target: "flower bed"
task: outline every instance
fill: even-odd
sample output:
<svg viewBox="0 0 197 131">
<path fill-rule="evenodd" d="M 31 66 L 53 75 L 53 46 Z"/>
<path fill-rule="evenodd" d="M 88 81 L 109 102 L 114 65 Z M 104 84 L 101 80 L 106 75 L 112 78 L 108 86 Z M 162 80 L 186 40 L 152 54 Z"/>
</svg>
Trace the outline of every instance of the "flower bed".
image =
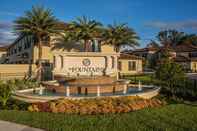
<svg viewBox="0 0 197 131">
<path fill-rule="evenodd" d="M 35 103 L 28 107 L 28 110 L 34 112 L 48 112 L 59 113 L 78 114 L 97 114 L 116 113 L 120 113 L 129 112 L 145 108 L 150 107 L 159 107 L 165 104 L 165 103 L 155 98 L 153 99 L 143 99 L 139 97 L 123 97 L 111 98 L 107 97 L 105 98 L 90 99 L 74 100 L 62 99 L 55 101 L 48 102 L 42 103 Z"/>
</svg>

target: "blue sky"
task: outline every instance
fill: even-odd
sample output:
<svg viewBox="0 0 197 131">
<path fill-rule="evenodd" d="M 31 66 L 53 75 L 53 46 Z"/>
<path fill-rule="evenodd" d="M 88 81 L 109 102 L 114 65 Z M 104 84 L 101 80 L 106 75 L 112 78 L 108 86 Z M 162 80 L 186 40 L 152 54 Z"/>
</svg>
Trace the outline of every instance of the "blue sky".
<svg viewBox="0 0 197 131">
<path fill-rule="evenodd" d="M 11 43 L 14 38 L 12 34 L 11 22 L 24 13 L 25 10 L 29 10 L 34 5 L 44 5 L 44 6 L 52 9 L 57 18 L 63 21 L 67 21 L 74 20 L 75 17 L 84 15 L 97 20 L 103 23 L 104 25 L 111 24 L 115 21 L 121 23 L 126 23 L 137 32 L 141 39 L 140 42 L 143 48 L 151 39 L 155 39 L 156 34 L 162 29 L 171 28 L 175 28 L 179 30 L 184 31 L 188 33 L 197 33 L 197 0 L 1 0 L 0 9 L 0 43 Z"/>
</svg>

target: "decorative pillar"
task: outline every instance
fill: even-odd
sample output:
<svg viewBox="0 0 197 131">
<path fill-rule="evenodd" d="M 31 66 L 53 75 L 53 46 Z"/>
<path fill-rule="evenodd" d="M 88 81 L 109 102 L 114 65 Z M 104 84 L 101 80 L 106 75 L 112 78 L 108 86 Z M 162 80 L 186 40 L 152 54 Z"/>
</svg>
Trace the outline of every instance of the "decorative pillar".
<svg viewBox="0 0 197 131">
<path fill-rule="evenodd" d="M 55 54 L 53 57 L 53 61 L 54 71 L 57 67 L 57 63 L 56 65 L 57 58 Z"/>
<path fill-rule="evenodd" d="M 66 88 L 66 96 L 69 97 L 70 95 L 70 87 L 68 85 Z"/>
<path fill-rule="evenodd" d="M 123 90 L 123 94 L 126 94 L 127 92 L 127 85 L 125 83 Z"/>
<path fill-rule="evenodd" d="M 97 95 L 99 98 L 100 94 L 100 86 L 97 86 Z"/>
<path fill-rule="evenodd" d="M 105 62 L 105 67 L 102 75 L 106 75 L 107 74 L 108 64 L 108 60 L 107 56 L 104 56 Z"/>
<path fill-rule="evenodd" d="M 116 56 L 114 56 L 114 65 L 115 63 L 114 67 L 116 70 L 115 69 L 116 73 L 116 79 L 119 80 L 119 73 L 118 64 L 119 60 L 118 62 L 118 57 Z"/>
<path fill-rule="evenodd" d="M 106 56 L 106 65 L 107 63 L 106 69 L 106 73 L 107 75 L 111 74 L 112 67 L 111 69 L 112 65 L 112 63 L 111 56 Z"/>
</svg>

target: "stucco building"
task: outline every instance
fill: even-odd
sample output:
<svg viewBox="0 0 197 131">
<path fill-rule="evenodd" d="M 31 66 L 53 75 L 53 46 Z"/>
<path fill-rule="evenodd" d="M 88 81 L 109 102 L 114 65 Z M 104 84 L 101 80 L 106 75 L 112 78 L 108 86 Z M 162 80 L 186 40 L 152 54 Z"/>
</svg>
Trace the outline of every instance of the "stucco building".
<svg viewBox="0 0 197 131">
<path fill-rule="evenodd" d="M 197 47 L 189 44 L 181 44 L 183 45 L 179 45 L 174 48 L 169 49 L 171 50 L 170 53 L 172 59 L 176 62 L 182 65 L 185 70 L 188 71 L 196 72 L 197 70 Z"/>
<path fill-rule="evenodd" d="M 6 62 L 7 55 L 6 57 L 6 55 L 8 46 L 3 46 L 1 47 L 0 48 L 0 64 L 2 64 Z"/>
<path fill-rule="evenodd" d="M 36 63 L 38 59 L 38 48 L 36 44 L 37 42 L 35 38 L 31 35 L 25 36 L 26 35 L 18 37 L 8 48 L 7 51 L 7 63 L 12 64 L 23 64 Z M 50 55 L 50 48 L 47 43 L 49 41 L 47 40 L 43 40 L 43 45 L 44 45 L 42 49 L 43 50 L 42 59 L 47 61 L 51 59 Z"/>
<path fill-rule="evenodd" d="M 89 42 L 90 48 L 90 52 L 85 52 L 83 47 L 78 43 L 71 43 L 71 45 L 65 45 L 63 48 L 56 43 L 54 38 L 52 36 L 51 39 L 47 38 L 43 40 L 42 55 L 42 61 L 44 68 L 51 69 L 54 75 L 62 75 L 75 77 L 77 76 L 105 75 L 112 76 L 116 77 L 119 73 L 122 74 L 134 74 L 142 72 L 142 60 L 138 58 L 133 56 L 129 56 L 125 57 L 125 55 L 116 52 L 113 46 L 105 44 L 100 39 L 95 39 Z M 7 62 L 5 63 L 12 64 L 36 64 L 38 60 L 38 54 L 39 52 L 36 39 L 31 35 L 29 36 L 21 36 L 17 39 L 16 39 L 14 43 L 9 46 L 7 50 Z M 119 62 L 122 62 L 121 66 L 118 67 Z M 118 69 L 121 68 L 121 70 Z"/>
<path fill-rule="evenodd" d="M 118 61 L 118 68 L 121 75 L 128 75 L 142 73 L 143 71 L 143 66 L 142 68 L 143 63 L 141 62 L 143 62 L 143 58 L 138 56 L 126 54 L 122 53 L 122 55 L 121 53 Z"/>
<path fill-rule="evenodd" d="M 173 47 L 164 47 L 164 46 L 156 48 L 150 47 L 143 48 L 141 49 L 137 49 L 128 53 L 132 54 L 136 54 L 135 55 L 143 57 L 150 62 L 155 59 L 156 59 L 157 63 L 162 57 L 162 53 L 167 50 L 169 54 L 170 59 L 172 59 L 179 64 L 181 64 L 184 68 L 186 71 L 190 71 L 195 72 L 197 71 L 197 46 L 194 46 L 190 44 L 183 44 Z"/>
</svg>

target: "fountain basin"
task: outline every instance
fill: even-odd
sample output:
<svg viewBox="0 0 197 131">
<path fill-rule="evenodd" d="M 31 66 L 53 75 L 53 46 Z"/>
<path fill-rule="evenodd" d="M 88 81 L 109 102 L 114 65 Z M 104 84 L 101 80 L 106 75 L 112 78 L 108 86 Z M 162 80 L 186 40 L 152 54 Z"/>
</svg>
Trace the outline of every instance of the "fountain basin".
<svg viewBox="0 0 197 131">
<path fill-rule="evenodd" d="M 71 93 L 70 92 L 70 96 L 66 96 L 66 94 L 64 93 L 55 93 L 50 91 L 45 88 L 42 95 L 39 95 L 39 88 L 36 89 L 36 93 L 33 93 L 33 89 L 29 89 L 17 91 L 12 95 L 13 98 L 24 101 L 30 103 L 41 102 L 45 102 L 53 100 L 62 99 L 60 98 L 69 99 L 89 99 L 94 98 L 111 97 L 115 97 L 132 96 L 137 96 L 141 97 L 145 99 L 149 99 L 153 97 L 158 95 L 160 90 L 160 87 L 142 85 L 142 91 L 139 91 L 137 87 L 137 85 L 129 85 L 127 89 L 126 95 L 121 91 L 113 93 L 100 93 L 100 97 L 99 95 L 98 97 L 96 93 L 91 93 L 87 95 L 81 94 L 82 95 L 78 95 Z"/>
<path fill-rule="evenodd" d="M 101 94 L 102 93 L 111 93 L 120 92 L 124 90 L 126 90 L 127 86 L 128 85 L 130 81 L 128 80 L 116 80 L 116 78 L 105 76 L 97 76 L 87 77 L 69 78 L 65 78 L 63 75 L 61 79 L 60 76 L 55 83 L 55 81 L 51 81 L 45 82 L 42 84 L 49 90 L 56 93 L 66 93 L 67 91 L 66 87 L 67 88 L 69 88 L 69 93 L 74 94 L 79 94 L 77 95 L 84 94 L 93 94 L 98 92 L 98 87 Z"/>
</svg>

